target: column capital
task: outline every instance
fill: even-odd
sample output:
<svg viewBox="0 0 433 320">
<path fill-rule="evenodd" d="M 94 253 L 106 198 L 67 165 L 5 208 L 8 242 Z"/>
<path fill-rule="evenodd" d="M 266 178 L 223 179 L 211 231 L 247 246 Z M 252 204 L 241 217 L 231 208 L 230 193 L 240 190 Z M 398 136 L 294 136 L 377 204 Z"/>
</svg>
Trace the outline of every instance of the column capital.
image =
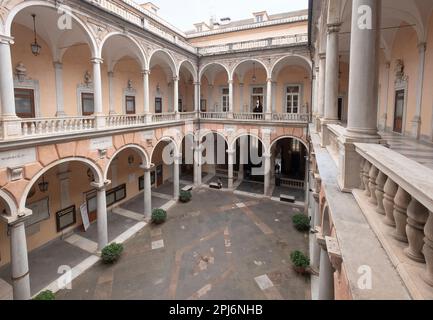
<svg viewBox="0 0 433 320">
<path fill-rule="evenodd" d="M 323 60 L 326 59 L 326 53 L 319 53 L 318 55 L 319 59 Z"/>
<path fill-rule="evenodd" d="M 333 33 L 337 33 L 341 30 L 340 29 L 341 24 L 339 23 L 334 23 L 332 24 L 328 24 L 327 27 L 327 33 L 329 34 Z"/>
<path fill-rule="evenodd" d="M 27 218 L 32 215 L 32 210 L 31 210 L 27 208 L 23 208 L 25 209 L 19 211 L 18 213 L 14 213 L 10 216 L 6 216 L 4 215 L 0 216 L 0 219 L 4 220 L 5 224 L 6 222 L 9 227 L 17 227 L 23 223 L 24 223 Z"/>
<path fill-rule="evenodd" d="M 427 43 L 425 42 L 419 42 L 417 48 L 418 46 L 419 53 L 424 53 L 426 51 L 427 47 Z"/>
<path fill-rule="evenodd" d="M 318 244 L 323 250 L 327 251 L 327 247 L 326 240 L 322 232 L 322 228 L 320 226 L 316 226 L 315 228 L 316 234 L 316 239 Z"/>
<path fill-rule="evenodd" d="M 112 78 L 113 76 L 114 78 L 114 72 L 112 71 L 108 71 L 107 75 L 108 73 L 108 77 Z"/>
<path fill-rule="evenodd" d="M 106 180 L 102 183 L 96 182 L 92 182 L 90 185 L 94 188 L 98 190 L 96 191 L 105 191 L 106 187 L 111 184 L 111 182 L 110 180 Z"/>
<path fill-rule="evenodd" d="M 229 85 L 234 83 L 234 80 L 228 80 L 228 83 Z"/>
<path fill-rule="evenodd" d="M 229 149 L 226 151 L 228 155 L 234 155 L 235 154 L 235 150 L 231 150 Z"/>
<path fill-rule="evenodd" d="M 54 61 L 53 64 L 54 68 L 58 70 L 62 70 L 63 68 L 63 63 L 59 61 Z"/>
<path fill-rule="evenodd" d="M 0 44 L 2 44 L 13 45 L 14 43 L 14 38 L 12 37 L 7 36 L 3 35 L 0 35 Z"/>
<path fill-rule="evenodd" d="M 102 64 L 104 60 L 102 58 L 94 57 L 92 59 L 91 57 L 91 62 L 94 64 Z"/>
<path fill-rule="evenodd" d="M 271 78 L 267 78 L 266 82 L 267 80 L 268 84 L 269 82 L 272 83 L 273 81 L 273 79 Z"/>
<path fill-rule="evenodd" d="M 271 158 L 271 154 L 269 153 L 266 153 L 262 154 L 262 157 L 266 159 L 270 159 Z"/>
<path fill-rule="evenodd" d="M 179 77 L 178 76 L 174 76 L 173 79 L 174 83 L 175 82 L 179 81 Z"/>
<path fill-rule="evenodd" d="M 145 172 L 149 172 L 153 170 L 154 170 L 155 166 L 156 165 L 152 163 L 150 164 L 140 165 L 141 170 L 142 168 Z"/>
<path fill-rule="evenodd" d="M 151 72 L 149 71 L 151 70 L 143 69 L 141 72 L 142 75 L 150 75 Z"/>
<path fill-rule="evenodd" d="M 193 84 L 196 86 L 201 86 L 201 82 L 194 82 Z"/>
</svg>

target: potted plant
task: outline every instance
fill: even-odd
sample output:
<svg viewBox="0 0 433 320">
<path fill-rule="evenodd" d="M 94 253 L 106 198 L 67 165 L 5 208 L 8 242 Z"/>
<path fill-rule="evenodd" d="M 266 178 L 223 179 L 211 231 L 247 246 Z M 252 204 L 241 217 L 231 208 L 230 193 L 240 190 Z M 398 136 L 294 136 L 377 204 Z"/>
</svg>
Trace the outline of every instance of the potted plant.
<svg viewBox="0 0 433 320">
<path fill-rule="evenodd" d="M 39 293 L 33 300 L 55 300 L 55 296 L 53 292 L 51 290 L 47 290 Z"/>
<path fill-rule="evenodd" d="M 296 272 L 300 274 L 305 275 L 310 265 L 310 260 L 306 255 L 299 251 L 293 251 L 290 256 L 293 267 Z"/>
<path fill-rule="evenodd" d="M 193 194 L 189 191 L 182 191 L 184 190 L 180 191 L 179 200 L 179 201 L 183 203 L 187 203 L 187 202 L 191 201 L 192 195 Z"/>
<path fill-rule="evenodd" d="M 108 245 L 103 249 L 101 253 L 101 257 L 104 263 L 107 264 L 111 264 L 117 261 L 120 257 L 123 251 L 123 245 L 121 244 L 113 243 L 109 245 Z"/>
<path fill-rule="evenodd" d="M 165 222 L 167 218 L 167 214 L 165 210 L 161 209 L 154 209 L 152 212 L 152 222 L 155 224 L 161 224 Z"/>
<path fill-rule="evenodd" d="M 295 228 L 297 230 L 301 232 L 306 232 L 310 230 L 311 226 L 309 217 L 304 214 L 297 214 L 292 217 L 292 221 Z"/>
</svg>

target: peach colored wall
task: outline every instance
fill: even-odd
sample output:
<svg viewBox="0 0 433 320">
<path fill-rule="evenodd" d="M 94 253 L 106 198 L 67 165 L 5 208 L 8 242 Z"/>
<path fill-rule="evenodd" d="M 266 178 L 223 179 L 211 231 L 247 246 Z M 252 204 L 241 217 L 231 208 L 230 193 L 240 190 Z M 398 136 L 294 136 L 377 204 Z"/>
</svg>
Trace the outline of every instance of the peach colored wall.
<svg viewBox="0 0 433 320">
<path fill-rule="evenodd" d="M 203 76 L 201 80 L 201 98 L 207 100 L 207 111 L 210 112 L 214 111 L 215 107 L 215 104 L 217 104 L 219 108 L 222 108 L 222 91 L 221 93 L 223 87 L 228 87 L 228 74 L 224 71 L 219 71 L 215 76 L 213 83 L 213 90 L 209 87 L 211 80 Z"/>
<path fill-rule="evenodd" d="M 54 116 L 56 112 L 55 78 L 52 53 L 48 44 L 39 37 L 38 41 L 42 47 L 41 54 L 37 57 L 32 54 L 30 48 L 30 43 L 34 42 L 34 37 L 32 31 L 22 25 L 16 24 L 12 24 L 12 34 L 15 39 L 15 44 L 11 46 L 12 62 L 13 69 L 17 66 L 18 63 L 22 62 L 27 69 L 28 78 L 39 81 L 40 95 L 40 99 L 39 103 L 40 107 L 40 115 L 43 117 L 47 117 Z"/>
<path fill-rule="evenodd" d="M 156 66 L 151 69 L 151 73 L 149 79 L 150 103 L 150 112 L 155 112 L 155 97 L 157 97 L 157 85 L 159 84 L 160 88 L 160 92 L 162 99 L 162 112 L 168 112 L 168 110 L 173 110 L 173 107 L 171 106 L 173 98 L 173 92 L 174 90 L 172 85 L 167 82 L 172 80 L 172 76 L 168 77 L 164 71 L 160 66 Z"/>
<path fill-rule="evenodd" d="M 308 26 L 307 22 L 297 22 L 297 23 L 277 25 L 261 28 L 225 33 L 195 38 L 189 40 L 193 45 L 198 47 L 209 46 L 227 43 L 260 39 L 263 39 L 273 37 L 291 35 L 299 34 L 303 34 L 308 32 Z"/>
<path fill-rule="evenodd" d="M 432 135 L 433 119 L 433 94 L 431 89 L 433 86 L 433 14 L 430 19 L 428 31 L 426 56 L 425 71 L 424 83 L 423 90 L 423 98 L 421 120 L 421 132 L 422 138 L 426 139 L 431 141 L 433 139 Z"/>
</svg>

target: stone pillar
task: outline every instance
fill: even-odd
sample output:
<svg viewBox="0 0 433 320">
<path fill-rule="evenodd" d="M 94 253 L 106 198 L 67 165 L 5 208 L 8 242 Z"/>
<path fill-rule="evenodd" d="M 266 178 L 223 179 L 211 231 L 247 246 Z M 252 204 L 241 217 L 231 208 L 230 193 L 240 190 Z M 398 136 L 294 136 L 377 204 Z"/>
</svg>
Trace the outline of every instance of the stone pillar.
<svg viewBox="0 0 433 320">
<path fill-rule="evenodd" d="M 314 238 L 312 242 L 312 247 L 310 255 L 311 257 L 311 266 L 310 266 L 314 274 L 319 274 L 320 263 L 321 249 L 315 235 L 313 235 Z M 313 213 L 314 215 L 312 228 L 316 230 L 316 226 L 317 227 L 321 224 L 320 219 L 319 204 L 320 198 L 318 193 L 314 192 L 312 192 L 313 197 L 314 201 L 313 206 Z"/>
<path fill-rule="evenodd" d="M 321 122 L 322 130 L 322 139 L 321 144 L 323 147 L 329 144 L 329 131 L 326 125 L 338 122 L 338 102 L 339 80 L 339 31 L 340 25 L 332 24 L 328 25 L 327 36 L 326 62 L 325 91 L 324 116 Z"/>
<path fill-rule="evenodd" d="M 66 116 L 64 109 L 63 87 L 63 64 L 60 62 L 54 62 L 55 75 L 56 95 L 56 115 L 57 117 L 61 117 Z"/>
<path fill-rule="evenodd" d="M 228 114 L 229 118 L 233 118 L 234 104 L 234 84 L 233 80 L 229 80 L 228 82 L 229 86 L 229 103 Z"/>
<path fill-rule="evenodd" d="M 174 191 L 173 196 L 176 201 L 179 197 L 180 193 L 180 181 L 179 166 L 182 160 L 182 155 L 175 155 L 174 158 L 173 167 L 174 165 L 173 174 L 173 181 Z"/>
<path fill-rule="evenodd" d="M 424 236 L 425 234 L 423 252 L 425 257 L 426 263 L 426 271 L 423 277 L 424 281 L 433 287 L 433 213 L 429 211 L 429 216 L 426 224 L 424 230 Z"/>
<path fill-rule="evenodd" d="M 194 153 L 194 184 L 199 187 L 202 183 L 202 169 L 201 165 L 202 159 L 202 147 L 198 140 L 195 142 Z"/>
<path fill-rule="evenodd" d="M 416 97 L 416 111 L 414 117 L 412 121 L 412 136 L 416 139 L 420 139 L 421 124 L 422 100 L 424 80 L 425 68 L 425 63 L 426 43 L 421 43 L 418 45 L 419 55 L 419 62 L 418 73 Z"/>
<path fill-rule="evenodd" d="M 155 167 L 152 163 L 151 165 L 145 165 L 141 167 L 144 171 L 144 216 L 146 221 L 150 221 L 151 220 L 152 210 L 152 200 L 151 179 L 151 173 Z"/>
<path fill-rule="evenodd" d="M 107 215 L 106 192 L 106 186 L 112 182 L 107 181 L 104 183 L 94 183 L 90 184 L 97 190 L 97 220 L 98 242 L 98 251 L 102 250 L 108 243 L 108 238 Z"/>
<path fill-rule="evenodd" d="M 269 154 L 263 154 L 262 156 L 264 163 L 264 195 L 266 196 L 270 196 L 270 192 L 271 176 L 271 155 Z"/>
<path fill-rule="evenodd" d="M 235 150 L 227 150 L 228 158 L 228 189 L 233 189 L 234 181 L 233 170 L 234 158 Z"/>
<path fill-rule="evenodd" d="M 179 84 L 179 80 L 177 76 L 173 77 L 173 96 L 174 112 L 177 114 L 179 111 L 179 102 L 178 104 L 179 96 L 179 88 L 178 90 Z"/>
<path fill-rule="evenodd" d="M 376 189 L 375 194 L 376 192 L 377 205 L 376 212 L 382 215 L 385 215 L 384 204 L 383 206 L 384 194 L 384 187 L 387 180 L 387 176 L 384 173 L 380 172 L 376 180 Z"/>
<path fill-rule="evenodd" d="M 238 178 L 239 180 L 243 180 L 244 176 L 244 166 L 246 163 L 246 159 L 244 158 L 248 158 L 248 147 L 245 139 L 243 138 L 245 137 L 241 137 L 239 140 L 239 163 Z"/>
<path fill-rule="evenodd" d="M 102 88 L 101 69 L 101 65 L 103 62 L 103 60 L 99 58 L 94 58 L 90 61 L 92 61 L 93 67 L 93 74 L 94 96 L 94 111 L 96 118 L 96 127 L 101 128 L 105 127 L 105 118 L 103 112 L 103 105 Z"/>
<path fill-rule="evenodd" d="M 370 197 L 369 202 L 372 204 L 376 206 L 377 205 L 376 190 L 376 180 L 378 176 L 379 172 L 379 170 L 373 165 L 372 164 L 369 174 L 369 183 Z"/>
<path fill-rule="evenodd" d="M 115 108 L 114 93 L 114 72 L 110 71 L 108 73 L 109 92 L 109 114 L 112 115 L 116 114 Z"/>
<path fill-rule="evenodd" d="M 391 64 L 390 62 L 386 62 L 385 65 L 386 68 L 385 77 L 384 83 L 386 84 L 385 87 L 385 100 L 383 113 L 381 116 L 381 122 L 382 122 L 381 126 L 381 130 L 386 131 L 387 127 L 388 110 L 389 92 L 389 90 L 390 68 Z"/>
<path fill-rule="evenodd" d="M 407 209 L 411 200 L 411 196 L 399 185 L 394 201 L 394 211 L 393 213 L 396 226 L 395 234 L 394 232 L 393 237 L 402 242 L 407 242 L 406 228 L 407 222 Z"/>
<path fill-rule="evenodd" d="M 1 118 L 3 130 L 2 134 L 4 138 L 20 136 L 22 134 L 21 125 L 15 111 L 14 83 L 12 65 L 10 46 L 13 42 L 12 38 L 5 37 L 0 35 L 0 64 L 1 68 L 0 77 L 0 105 L 2 109 L 1 112 Z"/>
<path fill-rule="evenodd" d="M 377 133 L 378 80 L 379 49 L 382 0 L 353 0 L 352 7 L 351 45 L 350 50 L 349 94 L 348 122 L 346 133 L 342 138 L 342 147 L 340 157 L 341 160 L 339 170 L 338 181 L 340 189 L 349 192 L 354 188 L 359 187 L 359 175 L 353 174 L 353 168 L 359 166 L 361 161 L 361 156 L 357 153 L 353 144 L 357 142 L 368 143 L 379 143 L 381 138 Z M 358 9 L 361 7 L 367 7 L 371 9 L 371 26 L 360 25 L 364 11 Z"/>
<path fill-rule="evenodd" d="M 398 188 L 397 184 L 389 178 L 388 178 L 386 184 L 385 182 L 384 191 L 384 198 L 383 203 L 386 217 L 385 218 L 384 223 L 390 226 L 394 227 L 395 225 L 394 214 L 393 215 L 394 207 L 394 199 L 397 192 Z"/>
<path fill-rule="evenodd" d="M 148 70 L 144 70 L 142 71 L 143 81 L 143 104 L 144 104 L 143 108 L 145 116 L 148 117 L 150 116 L 150 98 L 149 79 L 150 71 Z M 147 123 L 147 118 L 146 121 Z"/>
<path fill-rule="evenodd" d="M 31 299 L 30 284 L 29 273 L 28 258 L 26 237 L 24 221 L 18 221 L 9 225 L 10 231 L 11 272 L 13 291 L 13 296 L 14 300 L 27 300 Z"/>
<path fill-rule="evenodd" d="M 272 78 L 268 78 L 267 81 L 267 91 L 266 104 L 265 119 L 267 120 L 271 120 L 272 118 Z"/>
<path fill-rule="evenodd" d="M 321 233 L 316 234 L 317 238 L 320 248 L 320 265 L 319 270 L 320 268 L 319 279 L 319 293 L 318 300 L 335 300 L 334 291 L 334 273 L 333 269 L 327 250 L 326 241 L 324 237 Z"/>
<path fill-rule="evenodd" d="M 424 229 L 429 216 L 429 211 L 419 202 L 413 197 L 407 210 L 408 219 L 407 220 L 406 232 L 409 244 L 409 247 L 404 251 L 408 257 L 415 261 L 423 263 L 425 259 L 422 251 L 424 243 Z"/>
<path fill-rule="evenodd" d="M 319 70 L 318 91 L 318 109 L 317 116 L 319 119 L 324 117 L 325 99 L 325 94 L 326 66 L 326 55 L 325 53 L 321 53 L 320 55 L 319 53 Z M 320 121 L 318 121 L 318 129 L 320 129 Z M 321 130 L 316 130 L 319 131 Z"/>
<path fill-rule="evenodd" d="M 195 100 L 194 98 L 195 104 L 194 109 L 196 113 L 199 113 L 201 111 L 200 108 L 201 101 L 200 86 L 200 82 L 196 82 L 194 83 L 195 89 Z"/>
</svg>

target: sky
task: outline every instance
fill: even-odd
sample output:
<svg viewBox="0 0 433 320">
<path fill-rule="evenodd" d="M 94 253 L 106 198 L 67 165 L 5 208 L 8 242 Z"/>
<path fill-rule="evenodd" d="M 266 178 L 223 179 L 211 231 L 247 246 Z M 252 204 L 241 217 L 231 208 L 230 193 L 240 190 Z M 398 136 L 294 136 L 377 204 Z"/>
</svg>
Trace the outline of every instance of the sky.
<svg viewBox="0 0 433 320">
<path fill-rule="evenodd" d="M 308 8 L 308 0 L 152 0 L 152 2 L 160 8 L 158 15 L 174 26 L 184 31 L 194 29 L 193 24 L 204 21 L 208 22 L 213 14 L 219 21 L 220 18 L 229 17 L 233 20 L 239 20 L 248 18 L 252 18 L 252 13 L 265 10 L 270 14 L 294 11 Z M 150 0 L 134 0 L 138 3 L 144 3 Z"/>
</svg>

